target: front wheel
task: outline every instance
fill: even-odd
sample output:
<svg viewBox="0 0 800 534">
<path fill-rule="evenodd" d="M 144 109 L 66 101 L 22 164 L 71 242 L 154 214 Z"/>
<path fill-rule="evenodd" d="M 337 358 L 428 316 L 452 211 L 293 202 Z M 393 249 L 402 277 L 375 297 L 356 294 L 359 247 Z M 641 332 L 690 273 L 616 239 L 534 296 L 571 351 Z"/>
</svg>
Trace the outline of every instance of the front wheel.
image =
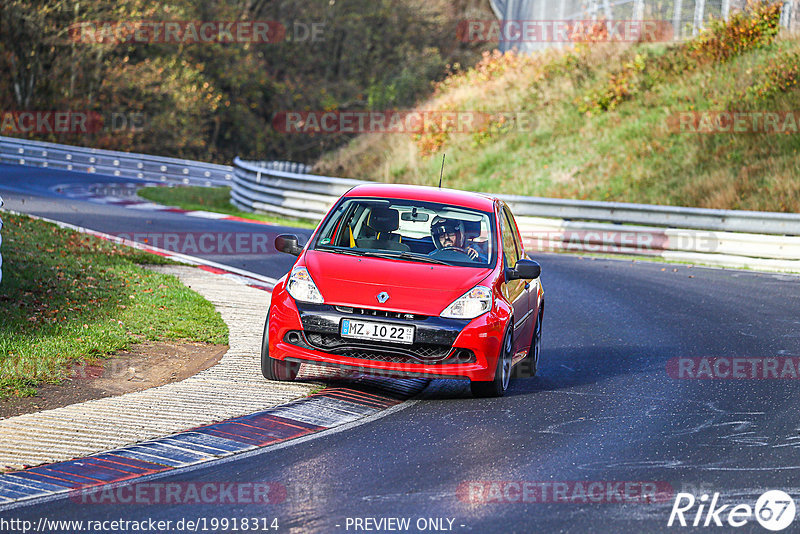
<svg viewBox="0 0 800 534">
<path fill-rule="evenodd" d="M 495 372 L 494 380 L 490 381 L 471 381 L 470 386 L 473 395 L 477 397 L 499 397 L 503 396 L 508 387 L 510 379 L 513 351 L 513 327 L 509 326 L 503 341 Z"/>
<path fill-rule="evenodd" d="M 269 324 L 269 315 L 266 322 L 262 339 L 261 360 L 261 367 L 263 376 L 268 380 L 279 381 L 291 381 L 295 379 L 299 371 L 300 364 L 293 362 L 287 362 L 275 359 L 269 356 L 269 342 L 268 338 Z"/>
</svg>

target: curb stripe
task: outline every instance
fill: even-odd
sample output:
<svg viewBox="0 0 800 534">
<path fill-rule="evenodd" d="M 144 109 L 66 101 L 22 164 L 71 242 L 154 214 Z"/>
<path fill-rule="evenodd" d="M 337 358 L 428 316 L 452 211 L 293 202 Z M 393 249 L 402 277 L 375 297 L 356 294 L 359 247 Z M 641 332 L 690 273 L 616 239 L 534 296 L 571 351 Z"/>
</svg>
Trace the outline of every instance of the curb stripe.
<svg viewBox="0 0 800 534">
<path fill-rule="evenodd" d="M 81 490 L 136 479 L 143 476 L 172 470 L 225 457 L 315 433 L 374 414 L 399 403 L 424 389 L 429 381 L 422 379 L 415 379 L 376 382 L 387 389 L 387 393 L 378 393 L 373 379 L 359 380 L 369 391 L 337 387 L 264 411 L 196 428 L 183 432 L 79 459 L 41 466 L 21 471 L 0 475 L 0 506 L 23 500 Z"/>
<path fill-rule="evenodd" d="M 122 184 L 108 183 L 95 183 L 77 186 L 73 184 L 62 184 L 51 187 L 50 190 L 70 198 L 101 204 L 117 206 L 132 209 L 141 209 L 182 214 L 190 217 L 238 222 L 270 226 L 277 226 L 277 223 L 255 220 L 237 216 L 199 210 L 188 210 L 172 206 L 163 205 L 142 199 L 138 196 L 133 199 L 110 196 L 95 193 L 90 189 L 94 186 L 99 186 L 101 190 L 118 185 L 126 186 L 130 183 L 126 182 Z M 163 186 L 163 183 L 142 183 L 140 187 L 155 186 Z M 127 187 L 134 190 L 138 189 L 137 184 L 133 187 Z"/>
<path fill-rule="evenodd" d="M 18 476 L 26 475 L 25 478 L 30 478 L 58 486 L 67 489 L 79 488 L 82 484 L 72 481 L 46 474 L 38 468 L 35 467 L 27 471 L 18 471 L 14 474 Z M 0 480 L 5 480 L 7 475 L 3 475 Z"/>
<path fill-rule="evenodd" d="M 129 467 L 133 469 L 138 469 L 143 474 L 147 474 L 157 472 L 161 470 L 161 466 L 148 462 L 127 458 L 111 453 L 103 453 L 91 457 L 112 463 Z"/>
<path fill-rule="evenodd" d="M 94 466 L 98 468 L 114 472 L 123 473 L 129 475 L 139 475 L 142 471 L 141 469 L 137 469 L 103 459 L 95 458 L 88 458 L 82 461 L 85 465 Z"/>
<path fill-rule="evenodd" d="M 3 477 L 2 480 L 12 485 L 20 486 L 27 489 L 28 493 L 31 489 L 38 491 L 48 492 L 61 490 L 61 486 L 31 479 L 27 479 L 10 474 Z"/>
<path fill-rule="evenodd" d="M 346 393 L 333 391 L 326 396 L 333 398 L 337 398 L 349 402 L 377 408 L 384 409 L 399 403 L 399 401 L 393 401 L 389 402 L 369 399 L 365 399 L 355 395 L 349 395 Z"/>
<path fill-rule="evenodd" d="M 219 456 L 237 452 L 243 450 L 241 442 L 222 437 L 216 436 L 210 434 L 193 431 L 183 433 L 160 439 L 167 443 L 175 441 L 185 446 L 190 446 L 195 447 L 199 450 L 205 450 L 211 453 Z"/>
</svg>

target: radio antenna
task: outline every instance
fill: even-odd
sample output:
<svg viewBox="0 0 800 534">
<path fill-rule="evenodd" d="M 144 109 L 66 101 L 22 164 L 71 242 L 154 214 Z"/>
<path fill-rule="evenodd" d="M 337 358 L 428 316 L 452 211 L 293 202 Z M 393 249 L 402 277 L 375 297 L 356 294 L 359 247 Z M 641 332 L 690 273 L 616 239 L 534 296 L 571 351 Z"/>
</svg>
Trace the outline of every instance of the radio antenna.
<svg viewBox="0 0 800 534">
<path fill-rule="evenodd" d="M 442 183 L 442 179 L 444 166 L 446 154 L 444 152 L 443 154 L 442 165 L 441 167 L 439 184 L 439 188 L 441 188 Z"/>
</svg>

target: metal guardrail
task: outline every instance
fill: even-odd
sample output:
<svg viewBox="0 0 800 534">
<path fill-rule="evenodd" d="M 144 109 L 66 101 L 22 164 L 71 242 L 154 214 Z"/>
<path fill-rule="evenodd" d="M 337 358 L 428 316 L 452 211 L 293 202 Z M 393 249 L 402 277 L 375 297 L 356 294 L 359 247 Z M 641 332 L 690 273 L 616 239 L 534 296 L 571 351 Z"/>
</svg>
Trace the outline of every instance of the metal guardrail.
<svg viewBox="0 0 800 534">
<path fill-rule="evenodd" d="M 562 199 L 500 195 L 511 207 L 516 215 L 525 216 L 548 217 L 570 220 L 598 221 L 629 224 L 737 232 L 745 232 L 784 235 L 800 235 L 800 214 L 695 208 L 656 205 Z"/>
<path fill-rule="evenodd" d="M 173 158 L 89 148 L 0 136 L 0 162 L 92 173 L 153 181 L 209 186 L 229 186 L 233 180 L 233 167 Z"/>
<path fill-rule="evenodd" d="M 300 163 L 280 162 L 250 162 L 241 160 L 237 157 L 234 161 L 234 178 L 231 195 L 231 200 L 234 205 L 245 211 L 255 211 L 300 218 L 321 219 L 339 197 L 352 187 L 364 182 L 357 180 L 320 176 L 308 174 L 309 167 Z"/>
<path fill-rule="evenodd" d="M 800 272 L 800 214 L 693 208 L 653 205 L 500 195 L 512 207 L 529 250 L 573 250 L 655 256 L 692 262 L 794 271 Z M 140 154 L 109 151 L 4 137 L 0 137 L 0 161 L 5 162 L 155 181 L 211 186 L 228 185 L 232 187 L 231 202 L 241 209 L 307 219 L 320 219 L 340 196 L 353 186 L 366 182 L 358 180 L 312 175 L 308 166 L 298 163 L 270 161 L 251 162 L 235 158 L 233 167 Z"/>
<path fill-rule="evenodd" d="M 542 217 L 578 221 L 592 221 L 688 229 L 800 236 L 800 214 L 695 208 L 669 206 L 506 195 L 497 195 L 509 204 L 516 216 Z M 249 211 L 267 211 L 284 214 L 289 210 L 307 218 L 321 218 L 340 195 L 355 185 L 368 182 L 356 180 L 306 174 L 306 166 L 281 162 L 246 162 L 236 157 L 234 163 L 235 173 L 233 202 L 238 206 Z"/>
<path fill-rule="evenodd" d="M 513 208 L 527 249 L 531 251 L 575 251 L 659 257 L 681 261 L 772 270 L 800 272 L 800 214 L 693 208 L 625 203 L 498 195 Z M 306 166 L 281 162 L 249 162 L 236 158 L 234 162 L 235 174 L 231 202 L 245 211 L 258 211 L 295 217 L 320 219 L 340 196 L 353 186 L 366 182 L 356 180 L 310 175 Z"/>
<path fill-rule="evenodd" d="M 659 227 L 571 221 L 523 216 L 516 219 L 527 251 L 573 251 L 658 257 L 683 261 L 758 268 L 769 267 L 779 270 L 800 271 L 800 237 Z"/>
</svg>

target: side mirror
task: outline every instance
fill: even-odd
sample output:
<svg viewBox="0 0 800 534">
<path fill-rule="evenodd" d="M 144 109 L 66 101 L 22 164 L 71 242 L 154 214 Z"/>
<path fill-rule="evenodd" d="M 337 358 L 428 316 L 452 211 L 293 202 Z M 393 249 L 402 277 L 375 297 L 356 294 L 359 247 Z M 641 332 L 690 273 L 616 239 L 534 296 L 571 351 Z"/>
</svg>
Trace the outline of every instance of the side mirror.
<svg viewBox="0 0 800 534">
<path fill-rule="evenodd" d="M 519 260 L 513 269 L 507 269 L 507 280 L 522 279 L 535 279 L 539 277 L 541 273 L 541 266 L 536 262 L 532 260 L 523 258 Z"/>
<path fill-rule="evenodd" d="M 276 237 L 274 243 L 275 247 L 278 251 L 297 256 L 302 252 L 302 248 L 298 244 L 298 237 L 293 234 L 284 234 Z"/>
</svg>

